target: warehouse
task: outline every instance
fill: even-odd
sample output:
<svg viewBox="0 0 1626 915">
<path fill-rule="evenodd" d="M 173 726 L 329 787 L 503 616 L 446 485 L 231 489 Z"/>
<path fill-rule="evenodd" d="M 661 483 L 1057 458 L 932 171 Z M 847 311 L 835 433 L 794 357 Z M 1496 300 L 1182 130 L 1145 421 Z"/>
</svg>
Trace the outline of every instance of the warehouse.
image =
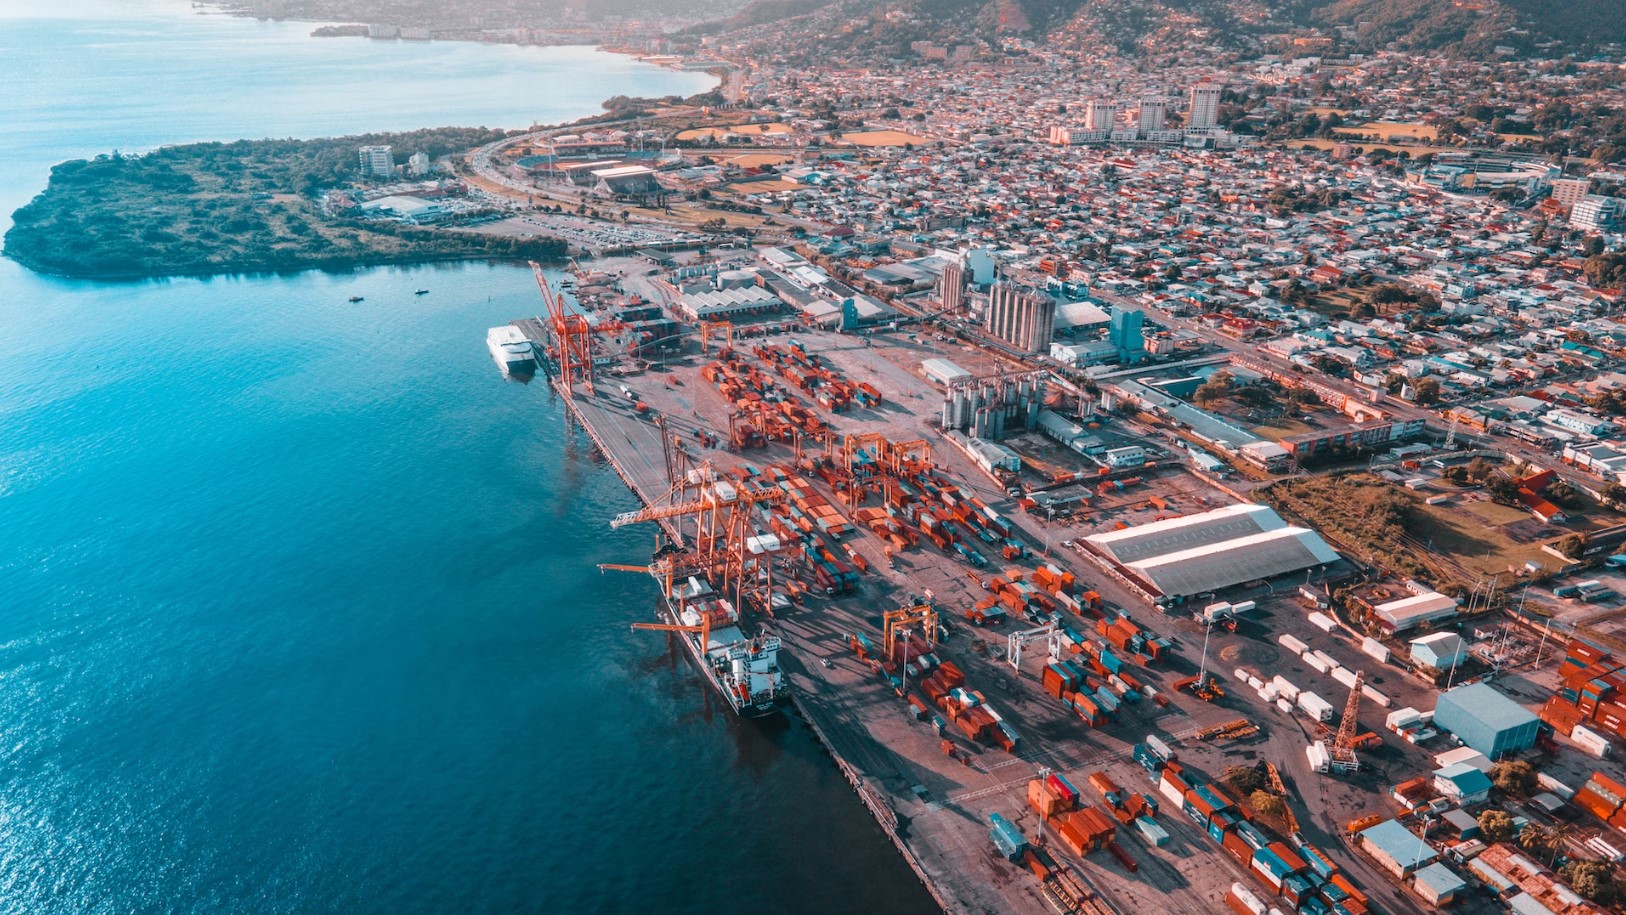
<svg viewBox="0 0 1626 915">
<path fill-rule="evenodd" d="M 1434 862 L 1438 856 L 1434 849 L 1396 820 L 1390 818 L 1359 833 L 1361 846 L 1379 865 L 1397 876 L 1404 877 Z"/>
<path fill-rule="evenodd" d="M 1434 715 L 1434 724 L 1458 737 L 1465 744 L 1493 759 L 1530 748 L 1535 743 L 1539 721 L 1538 717 L 1487 684 L 1476 683 L 1451 689 L 1440 696 Z"/>
<path fill-rule="evenodd" d="M 1404 632 L 1422 623 L 1454 617 L 1459 610 L 1455 599 L 1437 592 L 1429 591 L 1373 607 L 1373 612 L 1382 627 L 1390 633 Z"/>
<path fill-rule="evenodd" d="M 1335 562 L 1340 556 L 1314 531 L 1289 525 L 1268 506 L 1245 504 L 1087 537 L 1090 546 L 1162 596 L 1184 597 L 1207 593 L 1246 582 L 1273 577 Z"/>
<path fill-rule="evenodd" d="M 1440 670 L 1446 670 L 1458 664 L 1466 658 L 1466 651 L 1463 641 L 1456 633 L 1441 632 L 1410 641 L 1411 658 L 1414 662 Z"/>
<path fill-rule="evenodd" d="M 1448 905 L 1467 889 L 1466 882 L 1442 863 L 1437 862 L 1417 871 L 1414 880 L 1415 889 L 1424 900 L 1437 907 Z"/>
</svg>

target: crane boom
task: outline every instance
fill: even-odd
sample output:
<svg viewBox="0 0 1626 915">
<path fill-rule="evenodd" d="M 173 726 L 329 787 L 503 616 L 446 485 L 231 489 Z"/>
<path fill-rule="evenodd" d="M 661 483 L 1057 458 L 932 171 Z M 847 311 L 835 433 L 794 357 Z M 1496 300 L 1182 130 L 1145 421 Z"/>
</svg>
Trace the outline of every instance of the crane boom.
<svg viewBox="0 0 1626 915">
<path fill-rule="evenodd" d="M 735 504 L 750 505 L 783 501 L 786 495 L 782 490 L 773 489 L 750 492 L 742 491 L 732 498 L 724 499 L 711 495 L 692 501 L 665 506 L 651 506 L 639 510 L 621 513 L 613 518 L 610 525 L 614 530 L 631 524 L 662 520 Z"/>
</svg>

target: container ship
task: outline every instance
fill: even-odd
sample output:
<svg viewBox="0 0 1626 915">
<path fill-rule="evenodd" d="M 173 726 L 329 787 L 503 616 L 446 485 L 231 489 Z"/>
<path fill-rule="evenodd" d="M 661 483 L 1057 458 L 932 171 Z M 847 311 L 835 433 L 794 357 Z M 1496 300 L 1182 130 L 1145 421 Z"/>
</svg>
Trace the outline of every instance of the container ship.
<svg viewBox="0 0 1626 915">
<path fill-rule="evenodd" d="M 778 637 L 763 632 L 749 637 L 742 628 L 739 612 L 732 602 L 717 593 L 708 582 L 696 575 L 676 583 L 666 597 L 662 624 L 677 635 L 704 675 L 737 713 L 743 717 L 762 717 L 779 713 L 788 696 L 785 677 L 779 666 L 778 655 L 781 643 Z"/>
</svg>

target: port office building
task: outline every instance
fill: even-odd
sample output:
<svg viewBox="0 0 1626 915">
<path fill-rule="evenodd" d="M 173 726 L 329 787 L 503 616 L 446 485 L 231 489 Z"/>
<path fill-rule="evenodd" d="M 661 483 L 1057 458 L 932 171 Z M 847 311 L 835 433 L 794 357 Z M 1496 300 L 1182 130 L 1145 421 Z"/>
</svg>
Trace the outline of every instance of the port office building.
<svg viewBox="0 0 1626 915">
<path fill-rule="evenodd" d="M 1494 760 L 1532 747 L 1536 740 L 1539 723 L 1537 716 L 1485 683 L 1475 683 L 1451 689 L 1440 696 L 1434 715 L 1434 724 L 1458 737 L 1466 745 Z"/>
</svg>

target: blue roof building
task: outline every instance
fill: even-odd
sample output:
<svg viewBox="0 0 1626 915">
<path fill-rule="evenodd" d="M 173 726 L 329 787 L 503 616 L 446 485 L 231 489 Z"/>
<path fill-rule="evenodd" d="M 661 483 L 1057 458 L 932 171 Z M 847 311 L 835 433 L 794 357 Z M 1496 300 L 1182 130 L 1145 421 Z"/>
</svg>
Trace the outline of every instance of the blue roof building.
<svg viewBox="0 0 1626 915">
<path fill-rule="evenodd" d="M 1413 833 L 1395 819 L 1388 819 L 1359 833 L 1362 847 L 1378 864 L 1398 876 L 1404 877 L 1436 861 L 1439 855 L 1417 834 Z"/>
<path fill-rule="evenodd" d="M 1466 806 L 1482 803 L 1488 800 L 1493 781 L 1485 772 L 1463 761 L 1434 771 L 1435 788 L 1459 805 Z"/>
<path fill-rule="evenodd" d="M 1449 690 L 1440 696 L 1434 715 L 1434 725 L 1455 735 L 1466 745 L 1474 748 L 1493 760 L 1532 747 L 1536 740 L 1539 718 L 1486 683 L 1475 683 Z"/>
<path fill-rule="evenodd" d="M 1417 871 L 1414 878 L 1416 890 L 1421 897 L 1435 906 L 1447 905 L 1466 889 L 1466 882 L 1442 863 L 1436 862 Z"/>
</svg>

